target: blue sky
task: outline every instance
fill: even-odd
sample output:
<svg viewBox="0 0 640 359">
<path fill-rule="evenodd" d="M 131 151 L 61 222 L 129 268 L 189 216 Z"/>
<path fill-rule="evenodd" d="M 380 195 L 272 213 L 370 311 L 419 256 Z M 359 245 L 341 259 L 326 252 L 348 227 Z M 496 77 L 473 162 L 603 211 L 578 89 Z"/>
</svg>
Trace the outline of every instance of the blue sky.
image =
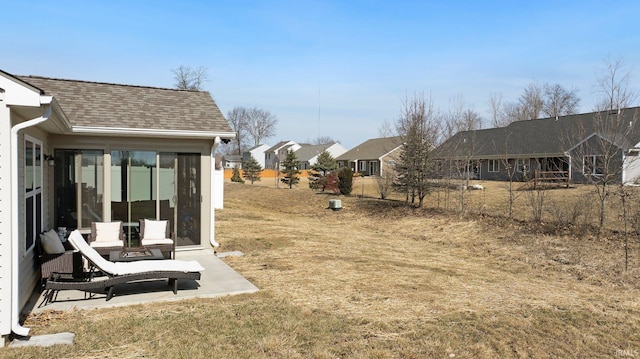
<svg viewBox="0 0 640 359">
<path fill-rule="evenodd" d="M 172 70 L 182 65 L 207 68 L 209 80 L 205 85 L 225 115 L 235 106 L 258 107 L 270 111 L 278 117 L 277 135 L 268 140 L 268 145 L 287 138 L 303 143 L 324 135 L 339 140 L 349 149 L 378 134 L 383 121 L 394 122 L 401 111 L 403 98 L 416 92 L 430 96 L 440 110 L 447 111 L 453 98 L 460 98 L 483 117 L 488 118 L 488 99 L 493 94 L 502 94 L 504 101 L 515 102 L 526 85 L 532 82 L 557 83 L 568 89 L 577 88 L 582 112 L 593 109 L 596 76 L 605 59 L 623 57 L 633 75 L 632 88 L 640 82 L 640 32 L 637 28 L 640 1 L 351 1 L 343 0 L 309 1 L 0 1 L 0 69 L 8 73 L 172 88 L 175 82 Z"/>
</svg>

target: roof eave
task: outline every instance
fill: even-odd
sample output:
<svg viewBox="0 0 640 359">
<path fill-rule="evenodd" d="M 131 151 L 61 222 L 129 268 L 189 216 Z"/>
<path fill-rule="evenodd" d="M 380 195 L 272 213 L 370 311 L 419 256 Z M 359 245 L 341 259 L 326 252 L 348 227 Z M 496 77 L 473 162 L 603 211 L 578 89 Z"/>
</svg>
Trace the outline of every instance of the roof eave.
<svg viewBox="0 0 640 359">
<path fill-rule="evenodd" d="M 235 132 L 199 131 L 172 130 L 158 129 L 121 128 L 111 127 L 77 126 L 71 126 L 71 132 L 75 134 L 103 135 L 116 136 L 139 137 L 179 138 L 212 139 L 219 137 L 225 139 L 235 138 Z"/>
</svg>

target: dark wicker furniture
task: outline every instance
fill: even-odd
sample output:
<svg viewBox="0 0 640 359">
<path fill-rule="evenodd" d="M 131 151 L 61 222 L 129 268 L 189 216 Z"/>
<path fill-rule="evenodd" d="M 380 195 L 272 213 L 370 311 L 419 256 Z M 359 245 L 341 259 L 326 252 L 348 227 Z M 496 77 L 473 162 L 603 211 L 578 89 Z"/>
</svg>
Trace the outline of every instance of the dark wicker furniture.
<svg viewBox="0 0 640 359">
<path fill-rule="evenodd" d="M 165 259 L 164 255 L 159 249 L 155 248 L 148 249 L 146 248 L 127 248 L 126 250 L 114 251 L 110 252 L 109 261 L 114 262 L 127 262 L 143 260 L 161 260 Z"/>
<path fill-rule="evenodd" d="M 56 254 L 46 254 L 42 246 L 40 238 L 36 238 L 36 252 L 38 263 L 40 264 L 41 274 L 41 283 L 45 283 L 54 273 L 61 273 L 69 275 L 72 277 L 81 275 L 83 271 L 83 266 L 82 257 L 80 253 L 74 250 L 70 243 L 66 242 L 62 242 L 66 250 L 64 253 Z"/>
<path fill-rule="evenodd" d="M 65 275 L 54 273 L 45 284 L 45 294 L 40 306 L 55 301 L 58 290 L 80 290 L 86 293 L 106 292 L 106 300 L 110 300 L 113 296 L 114 285 L 130 282 L 151 279 L 167 279 L 174 293 L 177 294 L 177 279 L 184 279 L 199 280 L 201 276 L 200 270 L 204 270 L 196 261 L 178 261 L 174 260 L 148 261 L 152 263 L 159 263 L 153 266 L 154 270 L 150 270 L 120 274 L 115 274 L 108 271 L 111 266 L 122 266 L 135 265 L 140 262 L 128 263 L 112 263 L 103 258 L 92 248 L 86 243 L 78 231 L 73 231 L 68 239 L 90 264 L 90 270 L 79 277 L 71 278 Z M 103 275 L 108 277 L 94 280 L 97 275 Z M 190 270 L 184 270 L 186 266 Z M 127 268 L 138 268 L 136 266 Z"/>
</svg>

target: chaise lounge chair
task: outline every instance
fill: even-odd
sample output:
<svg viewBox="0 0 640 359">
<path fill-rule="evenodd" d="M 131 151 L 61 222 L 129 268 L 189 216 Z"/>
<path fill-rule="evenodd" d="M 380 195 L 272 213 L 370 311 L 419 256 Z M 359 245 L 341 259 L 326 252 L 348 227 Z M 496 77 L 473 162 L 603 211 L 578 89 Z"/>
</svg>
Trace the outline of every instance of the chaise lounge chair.
<svg viewBox="0 0 640 359">
<path fill-rule="evenodd" d="M 49 302 L 53 302 L 58 291 L 63 290 L 79 290 L 87 292 L 103 291 L 107 293 L 106 301 L 113 297 L 113 289 L 115 285 L 135 281 L 154 279 L 168 279 L 174 293 L 177 294 L 177 279 L 184 279 L 199 280 L 204 269 L 197 261 L 165 260 L 156 261 L 146 260 L 131 262 L 111 262 L 105 259 L 93 248 L 88 245 L 80 233 L 76 230 L 70 234 L 68 241 L 88 260 L 90 270 L 83 276 L 83 280 L 79 281 L 75 278 L 70 280 L 63 274 L 53 273 L 45 285 L 45 295 L 41 306 Z M 107 277 L 100 278 L 96 275 L 98 271 Z"/>
</svg>

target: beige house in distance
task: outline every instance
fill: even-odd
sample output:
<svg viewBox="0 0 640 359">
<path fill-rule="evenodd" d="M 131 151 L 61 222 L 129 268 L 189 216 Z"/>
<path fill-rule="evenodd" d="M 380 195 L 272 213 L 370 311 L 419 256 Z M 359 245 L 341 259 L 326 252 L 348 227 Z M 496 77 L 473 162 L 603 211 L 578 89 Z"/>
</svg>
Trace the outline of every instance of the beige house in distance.
<svg viewBox="0 0 640 359">
<path fill-rule="evenodd" d="M 0 70 L 0 347 L 10 334 L 27 335 L 29 330 L 19 323 L 20 312 L 39 282 L 39 267 L 36 262 L 34 245 L 38 234 L 51 228 L 65 227 L 87 234 L 93 221 L 123 221 L 127 227 L 127 241 L 135 243 L 135 228 L 139 220 L 145 218 L 169 219 L 175 236 L 178 250 L 195 249 L 217 244 L 214 234 L 214 208 L 221 208 L 223 173 L 215 169 L 215 150 L 219 143 L 234 138 L 234 133 L 209 93 L 30 76 L 15 76 Z"/>
<path fill-rule="evenodd" d="M 385 176 L 395 165 L 402 148 L 402 140 L 400 136 L 390 137 L 370 139 L 337 157 L 336 160 L 340 168 L 345 167 L 351 168 L 353 172 L 356 172 L 366 176 Z"/>
</svg>

